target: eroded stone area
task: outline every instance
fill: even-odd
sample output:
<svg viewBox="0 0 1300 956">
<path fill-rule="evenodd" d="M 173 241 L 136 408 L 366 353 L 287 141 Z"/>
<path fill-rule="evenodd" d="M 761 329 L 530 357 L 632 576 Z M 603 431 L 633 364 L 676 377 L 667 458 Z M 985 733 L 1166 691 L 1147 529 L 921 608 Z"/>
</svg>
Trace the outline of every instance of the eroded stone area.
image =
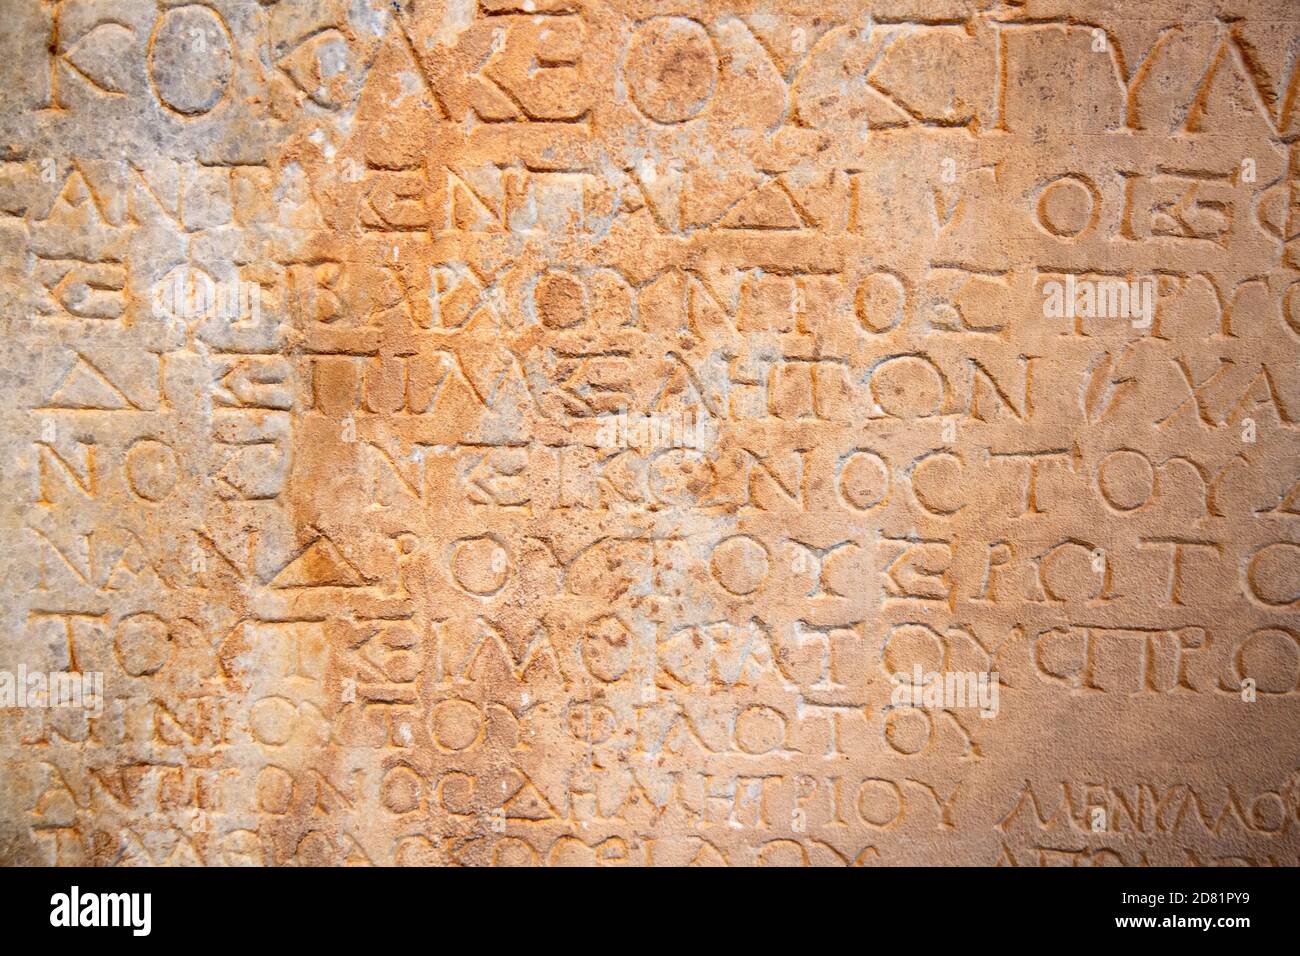
<svg viewBox="0 0 1300 956">
<path fill-rule="evenodd" d="M 0 645 L 0 861 L 11 864 L 1171 864 L 1300 863 L 1300 192 L 1300 14 L 1289 0 L 1194 2 L 593 2 L 570 0 L 147 3 L 8 0 L 0 46 L 0 299 L 7 336 L 3 380 L 5 587 Z"/>
</svg>

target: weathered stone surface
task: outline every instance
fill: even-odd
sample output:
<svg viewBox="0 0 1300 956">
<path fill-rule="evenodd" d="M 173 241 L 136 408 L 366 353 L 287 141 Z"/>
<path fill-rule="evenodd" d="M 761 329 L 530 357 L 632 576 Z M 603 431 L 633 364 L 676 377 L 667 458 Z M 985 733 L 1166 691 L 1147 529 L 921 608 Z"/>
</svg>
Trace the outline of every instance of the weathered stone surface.
<svg viewBox="0 0 1300 956">
<path fill-rule="evenodd" d="M 0 307 L 5 325 L 3 622 L 0 647 L 0 861 L 12 864 L 1137 864 L 1284 863 L 1300 858 L 1300 65 L 1300 12 L 1292 2 L 709 2 L 218 0 L 200 4 L 7 0 L 0 46 Z M 83 706 L 47 706 L 79 689 Z"/>
</svg>

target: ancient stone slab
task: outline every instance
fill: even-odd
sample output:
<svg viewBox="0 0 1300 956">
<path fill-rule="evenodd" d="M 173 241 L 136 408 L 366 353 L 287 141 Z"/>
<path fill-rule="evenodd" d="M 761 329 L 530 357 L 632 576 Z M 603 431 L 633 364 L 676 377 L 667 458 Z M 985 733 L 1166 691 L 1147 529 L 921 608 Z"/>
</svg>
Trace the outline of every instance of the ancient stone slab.
<svg viewBox="0 0 1300 956">
<path fill-rule="evenodd" d="M 0 861 L 10 864 L 1186 865 L 1300 863 L 1300 10 L 1289 0 L 747 2 L 610 0 L 204 0 L 8 0 L 0 56 L 0 277 L 4 578 L 0 650 Z"/>
</svg>

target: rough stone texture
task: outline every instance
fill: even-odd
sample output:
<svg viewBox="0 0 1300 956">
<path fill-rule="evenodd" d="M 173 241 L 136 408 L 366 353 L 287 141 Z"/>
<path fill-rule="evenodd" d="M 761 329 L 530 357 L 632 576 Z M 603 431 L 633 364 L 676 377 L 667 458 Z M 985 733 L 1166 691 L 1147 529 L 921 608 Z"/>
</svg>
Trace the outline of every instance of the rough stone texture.
<svg viewBox="0 0 1300 956">
<path fill-rule="evenodd" d="M 512 0 L 160 3 L 3 0 L 0 70 L 0 302 L 5 326 L 2 671 L 102 673 L 103 711 L 31 706 L 0 710 L 0 859 L 6 863 L 203 864 L 1297 864 L 1300 853 L 1300 65 L 1300 11 L 1291 0 L 743 2 Z M 1121 279 L 1154 290 L 1153 315 L 1090 314 L 1074 291 Z M 946 698 L 899 699 L 918 669 L 923 683 L 994 675 L 995 714 Z M 252 298 L 232 315 L 185 306 L 204 277 Z M 1061 283 L 1077 308 L 1052 314 Z"/>
</svg>

